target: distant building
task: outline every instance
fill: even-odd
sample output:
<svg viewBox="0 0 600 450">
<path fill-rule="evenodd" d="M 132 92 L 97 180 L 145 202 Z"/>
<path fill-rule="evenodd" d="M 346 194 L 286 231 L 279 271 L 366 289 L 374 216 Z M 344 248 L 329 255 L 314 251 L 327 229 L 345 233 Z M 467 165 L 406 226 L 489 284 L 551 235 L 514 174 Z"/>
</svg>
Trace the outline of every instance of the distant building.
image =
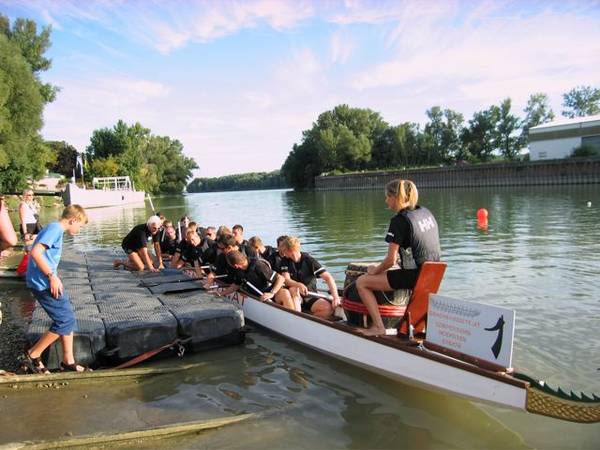
<svg viewBox="0 0 600 450">
<path fill-rule="evenodd" d="M 571 155 L 574 149 L 586 144 L 594 147 L 600 151 L 600 115 L 580 117 L 570 119 L 561 119 L 534 127 L 529 130 L 529 138 L 530 160 L 559 159 L 567 157 Z"/>
</svg>

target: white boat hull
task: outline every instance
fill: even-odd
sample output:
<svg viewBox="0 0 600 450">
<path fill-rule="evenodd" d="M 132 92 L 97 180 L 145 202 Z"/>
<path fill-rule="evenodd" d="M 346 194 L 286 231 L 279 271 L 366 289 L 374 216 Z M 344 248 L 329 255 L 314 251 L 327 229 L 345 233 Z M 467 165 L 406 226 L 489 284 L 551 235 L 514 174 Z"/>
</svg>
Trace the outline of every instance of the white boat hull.
<svg viewBox="0 0 600 450">
<path fill-rule="evenodd" d="M 66 207 L 72 204 L 77 204 L 85 208 L 93 208 L 100 207 L 117 206 L 135 204 L 143 204 L 145 199 L 145 192 L 141 191 L 125 190 L 109 190 L 87 189 L 82 189 L 73 183 L 69 183 L 66 188 L 63 197 L 64 202 Z"/>
<path fill-rule="evenodd" d="M 491 377 L 487 377 L 466 369 L 467 363 L 458 362 L 458 366 L 464 364 L 463 368 L 396 348 L 317 321 L 301 316 L 237 293 L 232 296 L 232 300 L 241 304 L 246 318 L 285 337 L 324 353 L 395 380 L 406 382 L 442 392 L 450 393 L 479 401 L 483 401 L 500 406 L 525 410 L 527 401 L 527 389 Z M 423 354 L 429 351 L 422 350 Z"/>
</svg>

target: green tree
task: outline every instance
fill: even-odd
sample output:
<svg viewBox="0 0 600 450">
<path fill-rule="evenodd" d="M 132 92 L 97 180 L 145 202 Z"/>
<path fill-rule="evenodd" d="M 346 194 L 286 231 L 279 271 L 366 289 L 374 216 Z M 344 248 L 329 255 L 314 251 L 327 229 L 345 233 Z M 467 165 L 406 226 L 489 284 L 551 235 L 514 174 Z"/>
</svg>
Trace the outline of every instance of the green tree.
<svg viewBox="0 0 600 450">
<path fill-rule="evenodd" d="M 497 126 L 500 116 L 500 109 L 494 105 L 488 109 L 474 113 L 473 117 L 469 122 L 468 127 L 464 128 L 461 133 L 461 138 L 463 151 L 472 156 L 475 161 L 487 162 L 492 158 L 494 150 L 497 148 Z"/>
<path fill-rule="evenodd" d="M 567 93 L 563 95 L 563 102 L 562 106 L 567 109 L 563 110 L 562 115 L 571 118 L 591 115 L 600 114 L 600 89 L 589 86 L 578 86 Z"/>
<path fill-rule="evenodd" d="M 379 114 L 369 109 L 352 108 L 347 105 L 339 105 L 332 110 L 321 113 L 310 130 L 303 131 L 301 143 L 294 146 L 282 168 L 284 174 L 289 182 L 296 188 L 301 189 L 312 186 L 314 176 L 326 171 L 360 170 L 369 167 L 374 143 L 382 140 L 385 131 L 389 126 L 384 122 Z"/>
<path fill-rule="evenodd" d="M 277 170 L 272 172 L 246 173 L 213 178 L 195 178 L 187 187 L 188 192 L 233 191 L 238 190 L 263 189 L 271 189 L 284 188 L 288 186 L 280 171 Z"/>
<path fill-rule="evenodd" d="M 531 95 L 524 110 L 525 114 L 521 137 L 523 146 L 528 145 L 528 139 L 529 129 L 538 125 L 554 120 L 555 116 L 549 104 L 549 99 L 546 93 L 536 93 Z"/>
<path fill-rule="evenodd" d="M 76 166 L 78 152 L 76 148 L 64 141 L 50 141 L 45 143 L 55 155 L 55 162 L 50 167 L 51 172 L 59 173 L 67 177 L 71 177 Z"/>
<path fill-rule="evenodd" d="M 25 59 L 29 64 L 31 70 L 35 78 L 37 86 L 45 103 L 52 102 L 55 98 L 58 91 L 58 88 L 48 83 L 43 83 L 38 76 L 40 72 L 48 70 L 51 66 L 51 59 L 45 57 L 45 53 L 49 48 L 51 44 L 50 40 L 51 26 L 44 27 L 38 34 L 37 25 L 34 20 L 20 18 L 16 19 L 11 28 L 9 19 L 0 13 L 0 33 L 7 37 L 9 41 L 16 45 Z"/>
<path fill-rule="evenodd" d="M 443 110 L 438 106 L 434 106 L 430 110 L 426 111 L 429 121 L 425 126 L 424 133 L 424 140 L 426 147 L 424 149 L 429 164 L 447 163 L 453 160 L 459 151 L 461 144 L 460 135 L 464 119 L 463 115 L 455 111 L 448 109 Z"/>
<path fill-rule="evenodd" d="M 502 155 L 509 160 L 513 160 L 517 157 L 522 146 L 522 141 L 518 132 L 519 132 L 521 125 L 521 120 L 511 113 L 511 98 L 507 98 L 500 104 L 497 128 L 497 138 L 496 145 Z"/>
<path fill-rule="evenodd" d="M 43 100 L 36 80 L 28 63 L 22 55 L 20 51 L 4 34 L 0 32 L 0 191 L 19 191 L 28 185 L 28 178 L 38 178 L 43 175 L 47 164 L 53 159 L 53 155 L 45 145 L 39 135 L 39 131 L 42 125 Z"/>
<path fill-rule="evenodd" d="M 198 167 L 194 160 L 185 156 L 183 152 L 183 145 L 178 141 L 165 136 L 153 136 L 150 130 L 137 123 L 129 125 L 120 119 L 114 127 L 95 130 L 92 134 L 89 145 L 86 150 L 87 157 L 94 162 L 91 166 L 91 174 L 95 176 L 130 176 L 138 189 L 154 193 L 180 193 L 186 187 L 187 181 L 192 175 L 192 170 Z M 109 171 L 113 175 L 106 175 Z"/>
</svg>

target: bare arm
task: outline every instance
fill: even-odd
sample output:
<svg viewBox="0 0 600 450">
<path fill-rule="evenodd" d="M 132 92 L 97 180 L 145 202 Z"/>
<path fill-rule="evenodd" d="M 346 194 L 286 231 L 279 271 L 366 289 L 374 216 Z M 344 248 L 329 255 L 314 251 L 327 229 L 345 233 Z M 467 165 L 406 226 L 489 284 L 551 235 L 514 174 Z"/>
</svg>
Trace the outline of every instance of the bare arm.
<svg viewBox="0 0 600 450">
<path fill-rule="evenodd" d="M 157 269 L 155 269 L 149 253 L 147 248 L 145 247 L 144 247 L 140 249 L 140 253 L 142 257 L 142 259 L 150 271 L 157 271 Z"/>
<path fill-rule="evenodd" d="M 284 284 L 285 280 L 285 278 L 280 274 L 276 274 L 276 278 L 270 291 L 265 293 L 261 296 L 261 300 L 266 300 L 271 299 L 277 294 Z"/>
<path fill-rule="evenodd" d="M 328 285 L 329 291 L 333 298 L 332 303 L 332 307 L 335 308 L 340 305 L 340 301 L 335 280 L 329 272 L 325 271 L 320 276 L 326 283 Z"/>
<path fill-rule="evenodd" d="M 307 287 L 303 283 L 293 280 L 289 274 L 289 272 L 285 272 L 281 275 L 283 275 L 285 281 L 285 285 L 288 287 L 294 287 L 299 289 L 301 295 L 306 295 L 308 291 Z"/>
<path fill-rule="evenodd" d="M 160 242 L 154 242 L 153 244 L 155 253 L 157 258 L 158 264 L 158 268 L 160 269 L 164 269 L 164 265 L 162 259 L 162 254 L 160 244 Z"/>
<path fill-rule="evenodd" d="M 51 272 L 51 268 L 43 256 L 47 249 L 43 244 L 39 243 L 35 244 L 31 252 L 31 256 L 39 269 L 43 274 L 47 275 Z M 58 298 L 63 292 L 63 287 L 62 282 L 56 274 L 52 273 L 49 278 L 50 286 L 50 292 L 54 298 Z"/>
<path fill-rule="evenodd" d="M 394 265 L 396 261 L 399 249 L 399 245 L 395 243 L 389 243 L 388 250 L 386 256 L 382 262 L 377 266 L 373 267 L 369 267 L 368 274 L 375 275 L 379 274 L 384 272 Z"/>
<path fill-rule="evenodd" d="M 170 268 L 179 268 L 178 265 L 180 261 L 181 255 L 181 253 L 180 252 L 176 252 L 171 260 Z"/>
<path fill-rule="evenodd" d="M 19 207 L 19 212 L 20 224 L 21 230 L 24 236 L 27 232 L 27 229 L 25 219 L 25 210 L 26 206 L 22 201 Z"/>
</svg>

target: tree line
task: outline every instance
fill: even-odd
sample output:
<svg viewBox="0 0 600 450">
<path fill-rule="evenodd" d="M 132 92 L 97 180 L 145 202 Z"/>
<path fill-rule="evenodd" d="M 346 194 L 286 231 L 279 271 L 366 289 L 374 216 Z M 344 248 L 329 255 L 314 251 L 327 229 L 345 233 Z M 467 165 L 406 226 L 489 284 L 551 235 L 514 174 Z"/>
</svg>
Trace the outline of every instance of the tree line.
<svg viewBox="0 0 600 450">
<path fill-rule="evenodd" d="M 379 113 L 368 109 L 352 108 L 347 105 L 340 105 L 321 114 L 311 128 L 303 131 L 301 142 L 294 145 L 282 167 L 281 172 L 295 189 L 313 188 L 314 177 L 321 174 L 335 174 L 347 172 L 485 162 L 500 159 L 511 161 L 520 157 L 521 150 L 528 145 L 528 128 L 553 120 L 555 116 L 549 104 L 549 97 L 544 93 L 535 93 L 529 98 L 522 118 L 513 113 L 511 99 L 507 98 L 499 104 L 474 113 L 471 119 L 466 122 L 462 113 L 435 106 L 426 111 L 428 121 L 424 127 L 412 122 L 391 125 L 384 121 Z M 600 113 L 600 89 L 589 86 L 579 86 L 564 94 L 562 115 L 570 118 Z"/>
<path fill-rule="evenodd" d="M 58 91 L 56 87 L 41 81 L 40 74 L 51 67 L 51 60 L 43 56 L 50 45 L 50 27 L 43 28 L 39 33 L 34 21 L 23 19 L 16 19 L 12 25 L 7 17 L 0 13 L 0 192 L 18 191 L 26 187 L 29 179 L 39 179 L 45 172 L 46 167 L 56 161 L 53 152 L 44 141 L 40 133 L 43 123 L 42 119 L 43 109 L 46 104 L 54 100 Z"/>
<path fill-rule="evenodd" d="M 43 123 L 43 109 L 46 104 L 53 101 L 59 92 L 58 87 L 42 82 L 39 75 L 51 67 L 51 60 L 44 56 L 50 46 L 51 26 L 44 27 L 38 32 L 36 23 L 28 19 L 17 18 L 12 25 L 7 17 L 0 13 L 0 192 L 18 192 L 30 185 L 31 181 L 41 178 L 49 170 L 71 177 L 77 165 L 78 150 L 69 143 L 62 141 L 44 141 L 40 133 Z M 195 161 L 183 154 L 183 145 L 178 140 L 165 136 L 152 135 L 151 130 L 138 123 L 129 125 L 119 120 L 112 128 L 97 129 L 93 133 L 83 158 L 84 173 L 87 183 L 95 176 L 115 176 L 130 175 L 137 189 L 155 193 L 178 193 L 182 192 L 197 165 Z"/>
<path fill-rule="evenodd" d="M 221 177 L 195 178 L 187 187 L 187 192 L 203 192 L 226 191 L 251 190 L 258 189 L 277 189 L 289 187 L 289 185 L 279 170 L 269 172 L 256 172 L 230 175 Z"/>
</svg>

